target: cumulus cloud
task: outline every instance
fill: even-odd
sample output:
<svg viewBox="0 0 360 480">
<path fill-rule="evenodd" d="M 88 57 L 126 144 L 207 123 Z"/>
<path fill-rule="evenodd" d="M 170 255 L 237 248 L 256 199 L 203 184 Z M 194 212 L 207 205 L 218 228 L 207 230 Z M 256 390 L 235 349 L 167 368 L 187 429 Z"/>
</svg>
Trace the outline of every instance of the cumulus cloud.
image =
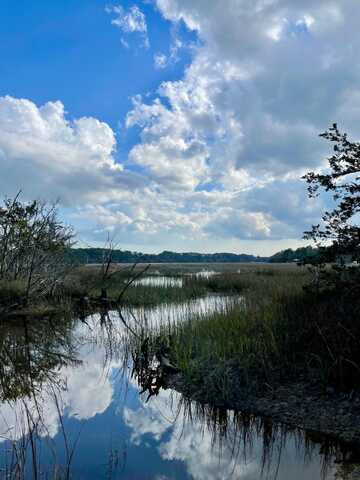
<svg viewBox="0 0 360 480">
<path fill-rule="evenodd" d="M 159 245 L 185 250 L 196 242 L 206 245 L 240 245 L 242 240 L 277 240 L 301 237 L 302 231 L 318 220 L 324 204 L 307 201 L 305 185 L 299 178 L 308 170 L 322 168 L 329 147 L 317 135 L 335 121 L 353 136 L 359 136 L 360 69 L 354 61 L 354 54 L 360 47 L 360 38 L 355 14 L 358 3 L 354 0 L 332 2 L 325 0 L 295 2 L 287 0 L 155 0 L 157 11 L 176 28 L 181 22 L 200 39 L 192 49 L 192 60 L 179 79 L 162 82 L 152 97 L 136 95 L 125 122 L 126 128 L 139 130 L 139 139 L 131 149 L 128 158 L 120 165 L 116 158 L 116 137 L 109 126 L 94 118 L 69 120 L 60 101 L 38 106 L 29 101 L 5 97 L 0 100 L 0 161 L 4 174 L 0 179 L 0 187 L 6 192 L 18 185 L 21 175 L 25 176 L 28 196 L 57 195 L 74 208 L 73 220 L 96 223 L 97 228 L 88 227 L 87 233 L 89 240 L 109 229 L 126 239 L 128 244 Z M 114 24 L 127 36 L 133 33 L 147 37 L 146 19 L 138 6 L 109 8 Z M 154 54 L 157 68 L 165 68 L 171 59 L 171 49 Z"/>
<path fill-rule="evenodd" d="M 29 198 L 60 199 L 64 205 L 75 206 L 82 203 L 106 202 L 115 197 L 121 197 L 127 190 L 136 188 L 142 181 L 139 176 L 130 172 L 124 173 L 123 167 L 114 160 L 116 141 L 114 133 L 108 125 L 92 117 L 84 117 L 71 121 L 67 119 L 63 104 L 59 102 L 50 102 L 40 107 L 28 100 L 8 97 L 0 97 L 0 161 L 2 174 L 0 178 L 0 188 L 2 192 L 11 195 L 19 189 L 23 190 L 25 196 Z"/>
<path fill-rule="evenodd" d="M 175 115 L 158 102 L 146 107 L 138 98 L 128 119 L 128 125 L 141 122 L 143 143 L 135 146 L 130 155 L 133 161 L 147 169 L 146 176 L 137 175 L 125 169 L 115 161 L 113 156 L 116 144 L 114 134 L 109 126 L 93 118 L 81 118 L 71 122 L 66 119 L 63 105 L 59 102 L 51 103 L 38 107 L 30 101 L 5 97 L 0 99 L 0 142 L 2 171 L 6 173 L 0 179 L 2 191 L 11 195 L 17 188 L 23 188 L 26 197 L 60 198 L 65 205 L 70 205 L 75 208 L 70 219 L 76 222 L 84 221 L 98 224 L 97 235 L 101 241 L 108 230 L 135 242 L 139 236 L 153 239 L 154 244 L 167 234 L 176 236 L 184 241 L 194 238 L 202 238 L 206 241 L 207 236 L 254 239 L 271 237 L 271 226 L 274 222 L 270 212 L 264 212 L 264 205 L 246 202 L 244 196 L 250 185 L 255 196 L 255 186 L 262 184 L 244 170 L 229 168 L 222 181 L 226 188 L 209 192 L 195 189 L 210 180 L 224 168 L 221 163 L 211 171 L 207 163 L 208 155 L 205 134 L 211 125 L 208 120 L 201 130 L 205 136 L 194 137 L 186 126 L 186 117 L 181 123 L 174 123 Z M 175 87 L 170 85 L 164 88 L 172 94 Z M 196 100 L 185 98 L 184 105 L 190 100 L 196 106 Z M 216 134 L 217 125 L 213 124 L 213 130 Z M 182 139 L 185 131 L 189 138 Z"/>
<path fill-rule="evenodd" d="M 127 116 L 127 128 L 136 125 L 141 128 L 141 141 L 130 153 L 130 158 L 146 168 L 154 181 L 160 183 L 163 189 L 182 190 L 190 219 L 195 209 L 190 207 L 190 199 L 202 207 L 201 229 L 203 233 L 242 238 L 295 238 L 300 236 L 306 220 L 315 220 L 321 205 L 311 207 L 311 214 L 304 214 L 305 188 L 299 179 L 305 171 L 323 166 L 327 148 L 317 135 L 336 119 L 355 133 L 356 128 L 350 119 L 357 116 L 353 101 L 356 106 L 359 72 L 349 53 L 360 41 L 352 15 L 355 2 L 308 2 L 227 0 L 223 2 L 156 0 L 157 8 L 166 19 L 175 23 L 184 22 L 189 29 L 196 31 L 201 40 L 191 63 L 181 80 L 161 83 L 155 100 L 151 104 L 138 97 L 134 99 L 134 108 Z M 213 194 L 210 203 L 205 195 L 194 200 L 195 193 L 207 185 L 212 185 Z M 291 199 L 291 216 L 286 214 L 287 204 L 278 209 L 278 195 Z M 251 188 L 258 201 L 245 204 L 249 196 L 240 191 Z M 159 56 L 158 61 L 160 67 L 166 66 L 166 58 Z M 349 39 L 349 47 L 341 40 L 344 36 Z M 257 187 L 267 184 L 267 189 Z"/>
</svg>

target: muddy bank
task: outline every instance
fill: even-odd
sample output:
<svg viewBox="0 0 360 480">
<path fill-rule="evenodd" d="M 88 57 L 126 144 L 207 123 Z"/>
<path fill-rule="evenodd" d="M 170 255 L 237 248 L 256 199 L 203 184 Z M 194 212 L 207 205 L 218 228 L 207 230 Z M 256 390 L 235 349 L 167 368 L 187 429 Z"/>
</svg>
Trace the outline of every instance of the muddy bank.
<svg viewBox="0 0 360 480">
<path fill-rule="evenodd" d="M 275 422 L 283 423 L 291 427 L 317 432 L 342 442 L 350 443 L 360 447 L 360 394 L 353 393 L 346 395 L 338 394 L 330 388 L 325 392 L 316 385 L 303 382 L 295 382 L 273 388 L 269 386 L 261 392 L 254 394 L 248 391 L 242 393 L 242 389 L 238 386 L 231 389 L 231 393 L 226 392 L 226 399 L 220 392 L 214 392 L 214 388 L 187 384 L 179 373 L 167 377 L 166 386 L 177 391 L 192 400 L 215 407 L 241 411 L 251 414 L 270 418 Z"/>
</svg>

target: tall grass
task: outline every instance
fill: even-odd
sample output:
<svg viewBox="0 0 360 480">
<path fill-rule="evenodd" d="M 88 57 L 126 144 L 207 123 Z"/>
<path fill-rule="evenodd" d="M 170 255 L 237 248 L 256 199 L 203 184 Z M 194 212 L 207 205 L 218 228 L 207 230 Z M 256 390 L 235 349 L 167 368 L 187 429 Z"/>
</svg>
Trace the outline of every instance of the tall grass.
<svg viewBox="0 0 360 480">
<path fill-rule="evenodd" d="M 229 291 L 238 289 L 244 293 L 243 302 L 231 304 L 223 311 L 191 318 L 188 322 L 179 322 L 155 334 L 169 345 L 173 363 L 177 365 L 188 383 L 224 398 L 235 388 L 248 389 L 256 391 L 289 381 L 313 381 L 326 387 L 330 385 L 340 390 L 350 390 L 356 388 L 360 379 L 360 339 L 359 304 L 350 304 L 343 296 L 316 295 L 305 291 L 303 287 L 310 281 L 307 271 L 299 269 L 298 271 L 283 271 L 270 274 L 253 272 L 229 278 L 225 276 L 203 280 L 202 284 Z"/>
<path fill-rule="evenodd" d="M 229 294 L 237 293 L 248 285 L 246 284 L 238 273 L 224 273 L 207 278 L 204 278 L 193 275 L 185 275 L 181 277 L 181 285 L 164 282 L 164 285 L 157 285 L 134 283 L 129 286 L 122 297 L 121 302 L 124 305 L 139 306 L 151 306 L 163 303 L 179 303 L 204 296 L 208 294 L 225 292 Z M 109 301 L 116 301 L 120 292 L 124 286 L 129 280 L 129 270 L 121 270 L 113 272 L 110 277 L 105 280 L 102 279 L 98 269 L 84 267 L 75 271 L 66 280 L 63 287 L 63 292 L 64 296 L 75 298 L 89 297 L 94 298 L 100 298 L 102 289 L 106 289 L 107 294 Z M 153 276 L 154 280 L 160 277 Z M 169 280 L 175 277 L 172 275 Z"/>
<path fill-rule="evenodd" d="M 169 278 L 163 285 L 142 284 L 138 282 L 132 283 L 121 298 L 123 305 L 142 306 L 151 306 L 163 303 L 179 303 L 209 294 L 216 293 L 237 294 L 248 287 L 247 276 L 255 275 L 262 276 L 267 275 L 272 276 L 278 271 L 291 272 L 295 269 L 294 265 L 279 266 L 255 264 L 241 264 L 241 274 L 239 274 L 239 264 L 169 264 L 167 265 L 153 265 L 147 270 L 147 275 L 154 279 Z M 46 306 L 54 308 L 60 305 L 62 311 L 66 307 L 71 309 L 71 302 L 86 299 L 95 301 L 103 299 L 103 291 L 106 291 L 109 302 L 113 305 L 118 302 L 120 292 L 133 276 L 139 274 L 144 268 L 143 264 L 136 267 L 112 265 L 108 275 L 104 277 L 101 266 L 84 266 L 75 268 L 68 272 L 64 278 L 58 280 L 47 294 L 43 296 L 41 310 L 47 311 Z M 13 307 L 18 310 L 23 308 L 23 302 L 26 286 L 23 282 L 14 281 L 0 282 L 0 312 Z M 33 299 L 31 306 L 37 313 L 40 299 Z M 213 274 L 207 277 L 196 275 L 207 271 Z M 171 285 L 171 279 L 175 280 Z"/>
</svg>

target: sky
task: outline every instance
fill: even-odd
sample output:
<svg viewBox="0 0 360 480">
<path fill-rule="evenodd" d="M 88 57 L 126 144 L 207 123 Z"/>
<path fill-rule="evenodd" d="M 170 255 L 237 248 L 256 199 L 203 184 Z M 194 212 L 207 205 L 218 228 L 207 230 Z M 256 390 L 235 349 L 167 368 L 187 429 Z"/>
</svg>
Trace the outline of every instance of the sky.
<svg viewBox="0 0 360 480">
<path fill-rule="evenodd" d="M 146 252 L 159 252 L 163 250 L 208 252 L 223 251 L 268 255 L 284 248 L 303 245 L 302 233 L 317 222 L 329 204 L 326 198 L 308 199 L 302 175 L 310 170 L 323 171 L 332 147 L 318 136 L 335 122 L 354 139 L 360 138 L 360 33 L 358 28 L 359 0 L 141 0 L 108 2 L 101 0 L 65 0 L 58 2 L 43 0 L 2 0 L 0 4 L 0 194 L 13 197 L 20 189 L 24 200 L 37 199 L 59 202 L 59 213 L 63 221 L 74 226 L 79 245 L 103 245 L 109 233 L 120 248 Z"/>
</svg>

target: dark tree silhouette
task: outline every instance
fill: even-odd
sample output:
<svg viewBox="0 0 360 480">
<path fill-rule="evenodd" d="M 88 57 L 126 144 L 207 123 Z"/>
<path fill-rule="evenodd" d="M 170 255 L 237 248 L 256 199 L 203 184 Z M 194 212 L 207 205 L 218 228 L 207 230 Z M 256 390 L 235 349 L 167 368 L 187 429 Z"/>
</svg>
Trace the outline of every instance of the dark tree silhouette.
<svg viewBox="0 0 360 480">
<path fill-rule="evenodd" d="M 346 133 L 341 133 L 336 123 L 331 128 L 320 136 L 333 143 L 334 154 L 328 158 L 329 172 L 325 174 L 310 172 L 303 177 L 308 183 L 309 197 L 317 197 L 321 190 L 331 193 L 335 204 L 333 210 L 326 211 L 322 217 L 322 224 L 313 225 L 311 230 L 304 233 L 304 238 L 313 240 L 323 253 L 322 261 L 335 262 L 333 269 L 333 280 L 338 287 L 340 281 L 351 284 L 359 280 L 359 268 L 350 269 L 346 267 L 345 263 L 360 260 L 360 228 L 359 224 L 360 202 L 360 142 L 353 142 L 349 141 Z M 328 281 L 330 275 L 325 275 Z"/>
</svg>

